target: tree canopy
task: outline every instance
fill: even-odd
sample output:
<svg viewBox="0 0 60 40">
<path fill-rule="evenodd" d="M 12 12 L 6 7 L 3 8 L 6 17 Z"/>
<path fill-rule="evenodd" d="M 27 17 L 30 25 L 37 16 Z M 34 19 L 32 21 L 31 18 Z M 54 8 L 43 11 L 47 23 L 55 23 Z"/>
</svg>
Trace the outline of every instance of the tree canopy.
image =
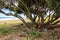
<svg viewBox="0 0 60 40">
<path fill-rule="evenodd" d="M 0 13 L 1 12 L 6 15 L 12 15 L 18 18 L 28 27 L 28 26 L 25 21 L 25 20 L 19 15 L 23 13 L 23 14 L 27 16 L 27 18 L 29 18 L 30 19 L 32 24 L 33 24 L 33 26 L 38 28 L 49 27 L 55 26 L 56 28 L 56 24 L 60 22 L 60 20 L 56 21 L 58 22 L 52 23 L 55 21 L 59 18 L 60 18 L 60 0 L 0 0 Z M 3 8 L 9 9 L 9 10 L 14 12 L 14 14 L 10 13 L 11 14 L 7 14 L 2 11 L 1 10 Z M 48 20 L 47 21 L 47 22 L 44 21 Z M 52 13 L 51 14 L 51 12 L 52 12 Z M 48 14 L 50 15 L 47 15 Z M 33 16 L 32 17 L 32 15 L 33 15 Z M 38 18 L 38 19 L 37 20 L 37 18 Z M 58 26 L 59 26 L 59 25 L 58 24 Z"/>
</svg>

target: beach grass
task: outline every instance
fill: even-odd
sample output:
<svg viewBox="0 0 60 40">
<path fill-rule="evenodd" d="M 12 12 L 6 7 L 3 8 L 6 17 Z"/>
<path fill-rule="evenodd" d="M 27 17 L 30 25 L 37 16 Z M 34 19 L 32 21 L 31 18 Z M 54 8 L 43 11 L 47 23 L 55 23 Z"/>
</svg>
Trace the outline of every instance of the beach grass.
<svg viewBox="0 0 60 40">
<path fill-rule="evenodd" d="M 17 31 L 12 29 L 13 26 L 23 23 L 19 20 L 10 20 L 2 21 L 1 19 L 0 24 L 0 34 L 4 34 L 14 32 L 12 31 Z"/>
<path fill-rule="evenodd" d="M 22 24 L 23 22 L 19 20 L 3 20 L 5 21 L 0 20 L 0 34 L 4 34 L 13 32 L 14 30 L 11 28 L 14 27 L 15 25 L 19 25 Z M 24 20 L 28 23 L 28 22 L 32 22 L 28 19 Z M 57 20 L 56 21 L 60 20 L 60 18 Z M 47 23 L 47 20 L 46 21 Z M 59 22 L 59 24 L 60 24 L 60 23 Z M 19 26 L 19 27 L 20 27 L 21 26 Z M 16 30 L 15 29 L 15 31 L 16 31 Z"/>
</svg>

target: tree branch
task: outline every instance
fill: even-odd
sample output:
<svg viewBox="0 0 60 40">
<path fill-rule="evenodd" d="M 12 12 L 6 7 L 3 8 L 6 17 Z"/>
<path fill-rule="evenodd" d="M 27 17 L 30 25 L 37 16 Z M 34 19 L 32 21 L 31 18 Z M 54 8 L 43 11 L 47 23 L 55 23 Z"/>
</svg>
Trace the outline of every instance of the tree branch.
<svg viewBox="0 0 60 40">
<path fill-rule="evenodd" d="M 1 13 L 7 16 L 15 16 L 11 13 L 6 13 L 2 11 L 1 10 L 0 8 L 0 13 Z"/>
<path fill-rule="evenodd" d="M 19 18 L 25 25 L 25 26 L 29 27 L 28 26 L 24 19 L 19 15 L 17 15 L 17 18 Z M 12 16 L 16 17 L 15 15 L 11 13 L 7 13 L 7 14 L 4 12 L 0 10 L 1 13 L 7 16 Z"/>
</svg>

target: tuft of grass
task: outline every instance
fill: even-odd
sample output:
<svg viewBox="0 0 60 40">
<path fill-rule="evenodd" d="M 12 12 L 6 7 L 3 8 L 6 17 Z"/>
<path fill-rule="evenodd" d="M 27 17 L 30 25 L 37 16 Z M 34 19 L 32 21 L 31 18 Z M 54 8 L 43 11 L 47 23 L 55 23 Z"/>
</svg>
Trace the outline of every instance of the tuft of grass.
<svg viewBox="0 0 60 40">
<path fill-rule="evenodd" d="M 0 35 L 4 35 L 14 32 L 16 32 L 16 30 L 13 30 L 12 27 L 17 24 L 19 24 L 19 22 L 15 21 L 3 21 L 1 22 L 0 20 Z"/>
<path fill-rule="evenodd" d="M 37 37 L 41 37 L 42 33 L 41 35 L 41 32 L 34 30 L 28 30 L 27 32 L 28 36 Z"/>
<path fill-rule="evenodd" d="M 0 31 L 0 35 L 6 35 L 10 33 L 15 32 L 15 30 L 9 29 L 1 29 Z"/>
</svg>

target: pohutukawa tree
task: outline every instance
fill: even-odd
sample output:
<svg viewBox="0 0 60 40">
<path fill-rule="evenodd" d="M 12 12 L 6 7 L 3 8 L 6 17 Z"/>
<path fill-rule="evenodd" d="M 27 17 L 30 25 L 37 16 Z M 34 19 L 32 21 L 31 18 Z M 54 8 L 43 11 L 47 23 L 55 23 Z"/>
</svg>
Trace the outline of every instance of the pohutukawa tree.
<svg viewBox="0 0 60 40">
<path fill-rule="evenodd" d="M 60 20 L 57 20 L 58 19 L 60 18 L 60 0 L 0 0 L 0 12 L 2 12 L 3 14 L 5 14 L 5 15 L 11 15 L 14 16 L 18 18 L 25 24 L 26 27 L 29 27 L 29 26 L 32 27 L 38 28 L 41 29 L 41 28 L 54 28 L 54 27 L 59 27 L 60 25 L 56 24 L 60 22 Z M 31 21 L 32 24 L 32 26 L 29 25 L 25 22 L 25 20 L 20 16 L 20 14 L 23 14 L 27 16 L 27 18 L 29 18 L 29 20 Z M 14 14 L 11 13 L 7 14 L 2 11 L 1 11 L 2 8 L 10 9 L 9 10 L 14 12 Z M 47 15 L 47 14 L 49 14 Z M 33 16 L 32 16 L 33 15 Z M 56 20 L 57 20 L 57 21 Z"/>
</svg>

